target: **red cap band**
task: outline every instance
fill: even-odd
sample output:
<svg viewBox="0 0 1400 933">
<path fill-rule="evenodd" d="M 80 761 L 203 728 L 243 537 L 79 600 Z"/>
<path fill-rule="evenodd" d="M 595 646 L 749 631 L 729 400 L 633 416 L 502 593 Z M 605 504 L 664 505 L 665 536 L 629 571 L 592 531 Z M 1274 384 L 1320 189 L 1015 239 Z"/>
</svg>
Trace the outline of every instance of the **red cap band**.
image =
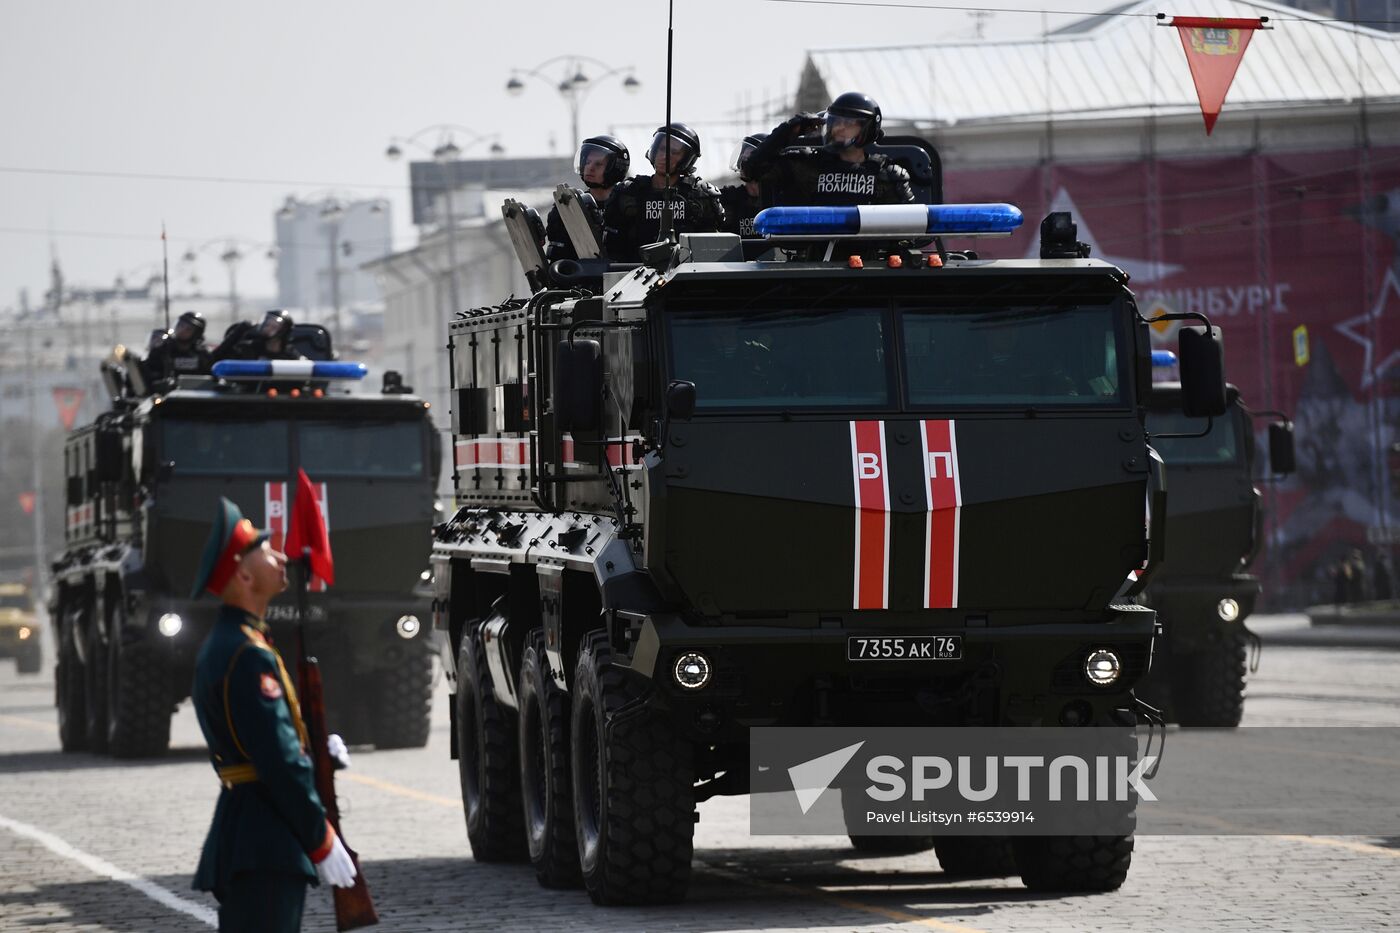
<svg viewBox="0 0 1400 933">
<path fill-rule="evenodd" d="M 240 556 L 259 536 L 249 519 L 243 519 L 235 525 L 206 583 L 206 589 L 214 595 L 220 595 L 233 577 Z"/>
</svg>

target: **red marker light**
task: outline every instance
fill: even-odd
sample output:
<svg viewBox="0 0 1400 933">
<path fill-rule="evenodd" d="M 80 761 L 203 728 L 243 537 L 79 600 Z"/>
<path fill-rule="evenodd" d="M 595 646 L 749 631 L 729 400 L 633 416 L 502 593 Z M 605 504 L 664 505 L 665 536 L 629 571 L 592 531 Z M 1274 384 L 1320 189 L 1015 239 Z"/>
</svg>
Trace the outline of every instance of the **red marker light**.
<svg viewBox="0 0 1400 933">
<path fill-rule="evenodd" d="M 852 269 L 863 269 L 863 260 L 861 256 L 857 255 L 851 255 L 848 259 L 848 267 Z"/>
<path fill-rule="evenodd" d="M 944 264 L 942 258 L 937 252 L 927 254 L 927 266 L 930 268 L 941 268 Z"/>
<path fill-rule="evenodd" d="M 888 256 L 887 262 L 889 268 L 902 268 L 903 264 L 902 257 L 897 254 L 892 254 Z"/>
<path fill-rule="evenodd" d="M 269 388 L 267 391 L 267 396 L 271 398 L 273 397 L 277 397 L 279 391 L 275 388 Z"/>
<path fill-rule="evenodd" d="M 291 388 L 290 393 L 291 397 L 295 398 L 300 397 L 301 393 L 300 388 Z"/>
</svg>

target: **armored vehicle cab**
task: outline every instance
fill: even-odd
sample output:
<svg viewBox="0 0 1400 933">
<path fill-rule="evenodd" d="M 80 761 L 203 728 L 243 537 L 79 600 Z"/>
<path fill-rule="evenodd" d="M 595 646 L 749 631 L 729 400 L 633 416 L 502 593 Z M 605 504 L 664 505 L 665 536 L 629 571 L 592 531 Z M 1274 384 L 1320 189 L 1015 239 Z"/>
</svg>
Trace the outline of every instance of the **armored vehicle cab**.
<svg viewBox="0 0 1400 933">
<path fill-rule="evenodd" d="M 756 222 L 771 244 L 836 261 L 743 261 L 737 237 L 691 234 L 644 250 L 645 265 L 624 269 L 556 263 L 532 298 L 460 315 L 449 324 L 458 513 L 436 530 L 434 624 L 454 692 L 454 735 L 470 843 L 478 861 L 529 856 L 545 885 L 583 882 L 598 903 L 673 901 L 683 896 L 689 879 L 695 803 L 715 795 L 748 793 L 749 728 L 767 725 L 1133 725 L 1133 687 L 1149 669 L 1156 615 L 1131 599 L 1159 557 L 1161 515 L 1164 477 L 1143 430 L 1152 377 L 1148 333 L 1121 270 L 1091 258 L 985 261 L 968 254 L 859 240 L 865 223 L 891 241 L 915 213 L 917 235 L 1018 225 L 1015 207 L 914 206 L 885 209 L 771 209 Z M 982 839 L 941 837 L 936 845 L 945 869 L 1017 871 L 1034 888 L 1105 890 L 1122 884 L 1133 842 L 1130 837 L 1036 838 L 992 851 Z M 855 259 L 821 243 L 838 236 L 863 247 Z M 854 844 L 874 850 L 892 841 L 855 835 Z M 934 840 L 916 836 L 892 844 L 928 849 Z M 1204 330 L 1195 346 L 1218 351 Z"/>
<path fill-rule="evenodd" d="M 59 647 L 57 691 L 63 746 L 128 756 L 158 754 L 168 746 L 170 713 L 190 692 L 195 656 L 217 613 L 217 600 L 207 594 L 191 599 L 191 589 L 219 497 L 229 497 L 281 547 L 300 468 L 313 480 L 327 522 L 337 577 L 332 589 L 313 583 L 304 625 L 307 644 L 323 665 L 330 727 L 352 743 L 373 743 L 381 747 L 421 746 L 426 742 L 431 691 L 431 649 L 419 629 L 428 616 L 427 573 L 439 445 L 426 403 L 388 380 L 383 394 L 351 394 L 335 375 L 364 375 L 358 363 L 237 362 L 214 367 L 276 367 L 280 373 L 250 379 L 181 376 L 173 390 L 152 396 L 116 394 L 113 409 L 69 436 L 65 451 L 67 525 L 64 549 L 56 561 L 51 611 Z M 293 646 L 299 617 L 293 587 L 269 606 L 268 620 L 277 641 Z M 107 379 L 110 387 L 139 384 L 139 367 L 127 360 L 131 380 Z"/>
<path fill-rule="evenodd" d="M 1238 726 L 1244 709 L 1248 648 L 1259 640 L 1245 625 L 1260 592 L 1259 579 L 1248 572 L 1261 544 L 1263 514 L 1256 476 L 1257 457 L 1253 415 L 1245 406 L 1236 387 L 1227 387 L 1228 411 L 1221 417 L 1209 420 L 1184 416 L 1179 383 L 1158 383 L 1153 387 L 1148 417 L 1150 443 L 1166 464 L 1170 490 L 1166 517 L 1167 555 L 1141 600 L 1158 612 L 1164 629 L 1151 676 L 1139 692 L 1148 702 L 1163 704 L 1169 718 L 1185 726 Z M 1269 424 L 1269 464 L 1276 475 L 1293 472 L 1292 424 L 1281 421 Z"/>
</svg>

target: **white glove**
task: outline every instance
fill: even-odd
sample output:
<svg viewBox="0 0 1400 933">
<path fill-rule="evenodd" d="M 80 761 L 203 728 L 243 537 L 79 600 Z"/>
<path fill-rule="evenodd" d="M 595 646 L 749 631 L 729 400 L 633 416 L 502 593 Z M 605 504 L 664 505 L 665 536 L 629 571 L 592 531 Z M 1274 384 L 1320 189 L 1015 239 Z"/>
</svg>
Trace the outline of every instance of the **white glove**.
<svg viewBox="0 0 1400 933">
<path fill-rule="evenodd" d="M 328 734 L 327 746 L 328 754 L 334 765 L 334 770 L 342 770 L 350 768 L 350 756 L 346 744 L 340 734 Z"/>
<path fill-rule="evenodd" d="M 341 841 L 338 834 L 336 834 L 329 854 L 315 866 L 318 877 L 321 883 L 343 888 L 353 887 L 357 872 L 351 857 Z"/>
</svg>

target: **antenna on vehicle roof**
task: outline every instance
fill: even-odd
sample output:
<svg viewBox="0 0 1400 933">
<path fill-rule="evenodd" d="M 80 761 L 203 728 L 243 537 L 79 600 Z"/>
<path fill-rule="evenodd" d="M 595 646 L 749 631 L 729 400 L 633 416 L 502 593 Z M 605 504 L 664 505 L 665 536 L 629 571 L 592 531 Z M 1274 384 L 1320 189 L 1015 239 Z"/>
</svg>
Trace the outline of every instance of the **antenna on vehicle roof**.
<svg viewBox="0 0 1400 933">
<path fill-rule="evenodd" d="M 671 183 L 673 162 L 672 150 L 673 138 L 669 130 L 672 120 L 673 34 L 674 10 L 674 0 L 668 0 L 668 21 L 665 125 L 663 131 L 668 172 L 660 235 L 663 240 L 673 239 L 674 223 L 674 211 L 673 206 L 674 188 Z"/>
<path fill-rule="evenodd" d="M 162 226 L 163 274 L 164 298 L 164 310 L 165 330 L 170 331 L 170 297 L 168 263 L 168 242 L 164 220 Z"/>
</svg>

